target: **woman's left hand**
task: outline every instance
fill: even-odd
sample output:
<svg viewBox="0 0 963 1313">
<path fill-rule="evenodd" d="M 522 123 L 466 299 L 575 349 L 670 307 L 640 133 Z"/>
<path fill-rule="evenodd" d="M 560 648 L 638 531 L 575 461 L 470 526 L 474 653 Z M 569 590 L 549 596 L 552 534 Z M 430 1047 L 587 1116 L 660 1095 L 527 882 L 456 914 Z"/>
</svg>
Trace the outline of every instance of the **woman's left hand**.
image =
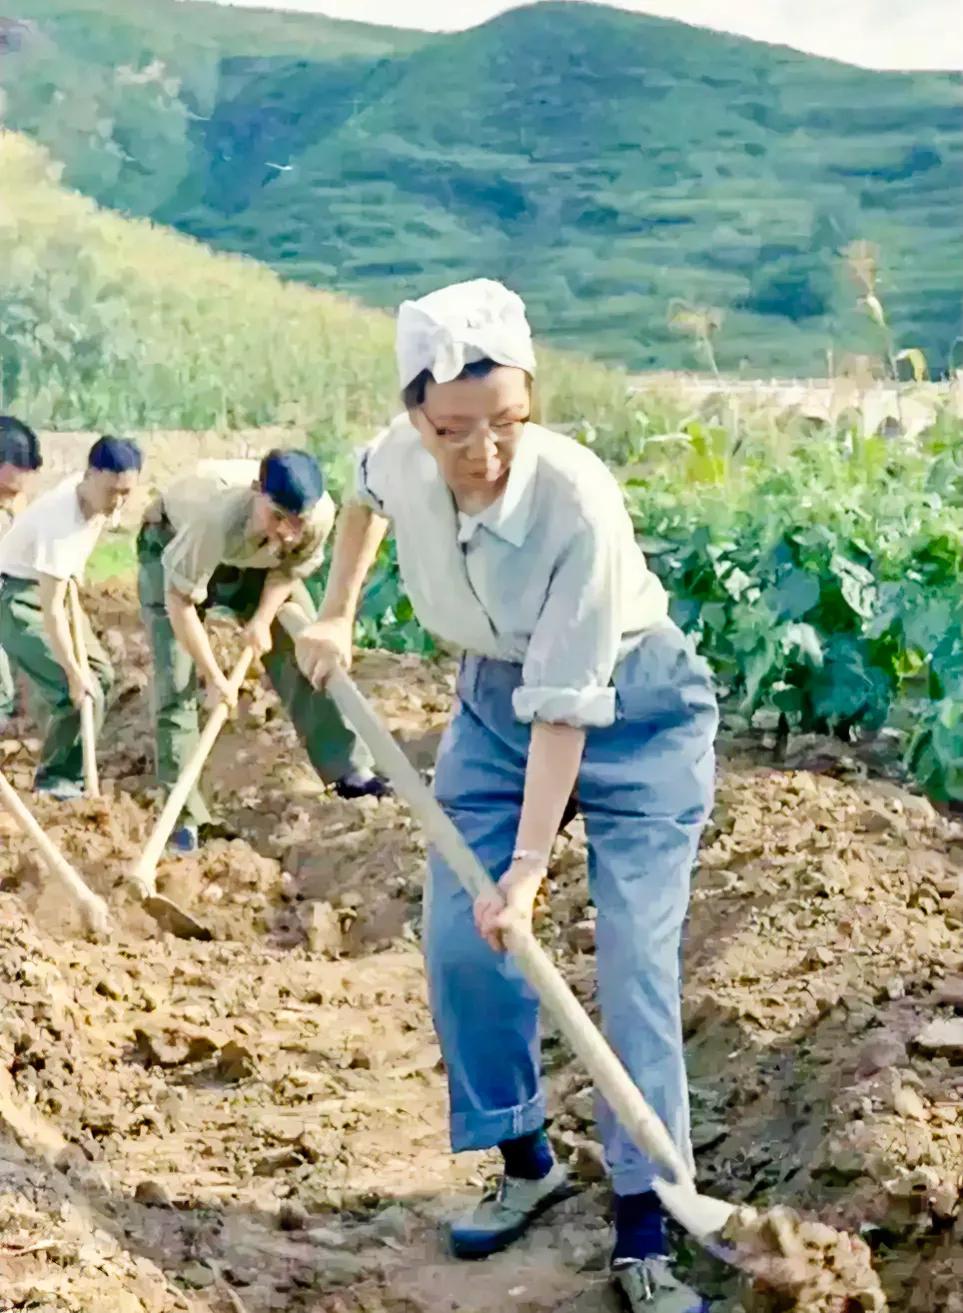
<svg viewBox="0 0 963 1313">
<path fill-rule="evenodd" d="M 489 946 L 496 952 L 505 952 L 504 931 L 513 928 L 531 931 L 535 903 L 547 868 L 516 862 L 499 881 L 495 890 L 476 899 L 474 910 L 476 927 Z"/>
</svg>

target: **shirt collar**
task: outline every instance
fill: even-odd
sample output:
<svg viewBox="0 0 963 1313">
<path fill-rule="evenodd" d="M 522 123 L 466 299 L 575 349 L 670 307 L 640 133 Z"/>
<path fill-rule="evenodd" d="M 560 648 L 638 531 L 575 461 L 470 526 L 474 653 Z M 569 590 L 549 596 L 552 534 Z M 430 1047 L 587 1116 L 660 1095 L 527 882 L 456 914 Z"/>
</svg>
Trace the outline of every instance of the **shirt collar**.
<svg viewBox="0 0 963 1313">
<path fill-rule="evenodd" d="M 526 429 L 517 446 L 503 494 L 498 500 L 477 516 L 463 517 L 458 539 L 463 544 L 469 542 L 479 527 L 483 526 L 494 534 L 515 547 L 521 547 L 528 533 L 533 503 L 537 468 L 537 449 L 530 427 Z"/>
</svg>

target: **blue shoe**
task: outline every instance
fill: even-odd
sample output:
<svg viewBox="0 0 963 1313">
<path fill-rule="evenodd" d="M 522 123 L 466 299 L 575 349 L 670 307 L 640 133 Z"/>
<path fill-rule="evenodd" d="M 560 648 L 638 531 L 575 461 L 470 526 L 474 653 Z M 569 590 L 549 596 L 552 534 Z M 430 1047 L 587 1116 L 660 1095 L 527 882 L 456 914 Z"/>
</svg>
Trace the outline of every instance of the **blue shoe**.
<svg viewBox="0 0 963 1313">
<path fill-rule="evenodd" d="M 645 1259 L 623 1259 L 613 1262 L 612 1277 L 627 1313 L 709 1313 L 709 1303 L 692 1288 L 680 1282 L 673 1276 L 666 1258 L 653 1256 Z"/>
<path fill-rule="evenodd" d="M 565 1165 L 556 1162 L 548 1174 L 540 1180 L 532 1181 L 504 1176 L 497 1190 L 485 1196 L 476 1207 L 451 1224 L 449 1233 L 453 1256 L 462 1259 L 481 1259 L 504 1249 L 524 1234 L 536 1219 L 553 1206 L 572 1196 L 576 1191 L 569 1181 Z"/>
<path fill-rule="evenodd" d="M 40 796 L 49 797 L 59 802 L 73 801 L 85 797 L 85 792 L 83 786 L 73 781 L 55 778 L 35 782 L 35 790 Z"/>
<path fill-rule="evenodd" d="M 195 855 L 200 851 L 200 845 L 198 827 L 193 825 L 184 825 L 174 830 L 168 841 L 167 848 L 173 854 L 179 857 L 183 857 Z"/>
</svg>

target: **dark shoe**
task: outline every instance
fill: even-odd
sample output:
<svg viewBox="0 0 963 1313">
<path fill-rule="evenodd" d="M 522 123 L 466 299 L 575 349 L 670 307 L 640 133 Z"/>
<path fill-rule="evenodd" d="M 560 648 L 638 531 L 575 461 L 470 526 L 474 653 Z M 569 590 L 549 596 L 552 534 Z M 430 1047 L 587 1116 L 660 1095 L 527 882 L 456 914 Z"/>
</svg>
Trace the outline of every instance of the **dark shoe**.
<svg viewBox="0 0 963 1313">
<path fill-rule="evenodd" d="M 548 1174 L 540 1180 L 534 1181 L 503 1177 L 497 1190 L 485 1196 L 478 1205 L 451 1224 L 449 1231 L 452 1252 L 459 1259 L 481 1259 L 503 1250 L 524 1234 L 535 1220 L 551 1207 L 572 1196 L 576 1191 L 569 1181 L 564 1164 L 556 1163 Z"/>
<path fill-rule="evenodd" d="M 672 1273 L 667 1259 L 662 1257 L 651 1257 L 643 1259 L 617 1259 L 612 1266 L 612 1278 L 627 1313 L 709 1313 L 709 1303 L 693 1289 L 677 1280 Z"/>
<path fill-rule="evenodd" d="M 174 856 L 183 857 L 196 855 L 200 848 L 199 834 L 197 826 L 191 825 L 183 825 L 174 830 L 167 843 L 167 849 Z"/>
<path fill-rule="evenodd" d="M 336 782 L 333 787 L 336 795 L 344 799 L 349 800 L 368 797 L 377 798 L 392 796 L 393 791 L 389 783 L 381 777 L 370 772 L 352 772 Z"/>
</svg>

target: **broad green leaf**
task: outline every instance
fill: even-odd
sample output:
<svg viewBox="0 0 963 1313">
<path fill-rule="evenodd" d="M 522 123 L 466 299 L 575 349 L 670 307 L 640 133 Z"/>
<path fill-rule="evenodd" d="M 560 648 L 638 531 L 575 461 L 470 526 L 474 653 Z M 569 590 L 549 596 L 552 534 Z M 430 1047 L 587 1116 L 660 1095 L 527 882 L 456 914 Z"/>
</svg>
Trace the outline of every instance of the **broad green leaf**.
<svg viewBox="0 0 963 1313">
<path fill-rule="evenodd" d="M 820 595 L 820 586 L 818 578 L 807 571 L 799 569 L 792 569 L 781 577 L 778 583 L 767 589 L 764 595 L 767 604 L 778 619 L 799 620 L 818 603 Z"/>
<path fill-rule="evenodd" d="M 864 647 L 859 641 L 837 636 L 826 645 L 823 667 L 814 673 L 811 690 L 814 714 L 825 719 L 832 725 L 859 719 L 870 728 L 877 728 L 884 723 L 890 700 L 890 686 L 883 672 L 871 666 Z"/>
</svg>

